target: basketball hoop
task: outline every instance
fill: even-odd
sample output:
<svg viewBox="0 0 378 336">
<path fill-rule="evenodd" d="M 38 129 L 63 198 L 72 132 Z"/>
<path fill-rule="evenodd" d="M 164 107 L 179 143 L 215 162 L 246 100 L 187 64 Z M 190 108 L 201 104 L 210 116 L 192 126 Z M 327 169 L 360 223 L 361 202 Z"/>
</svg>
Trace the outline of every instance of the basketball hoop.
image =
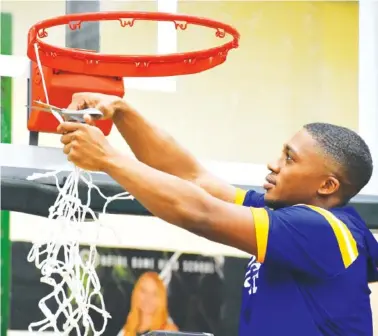
<svg viewBox="0 0 378 336">
<path fill-rule="evenodd" d="M 74 92 L 97 92 L 116 95 L 120 97 L 124 95 L 123 77 L 147 77 L 170 76 L 192 74 L 208 70 L 225 62 L 229 51 L 238 47 L 239 33 L 229 25 L 203 18 L 165 13 L 127 12 L 100 12 L 98 13 L 82 13 L 62 16 L 42 21 L 36 24 L 29 30 L 27 55 L 31 60 L 31 93 L 32 101 L 44 102 L 59 108 L 67 107 Z M 40 300 L 39 307 L 44 316 L 43 320 L 31 324 L 28 330 L 40 332 L 49 329 L 67 336 L 73 330 L 79 335 L 88 333 L 98 336 L 104 332 L 110 315 L 106 311 L 94 262 L 96 253 L 96 244 L 91 244 L 92 259 L 86 261 L 78 254 L 81 228 L 83 222 L 92 217 L 95 223 L 98 219 L 91 207 L 91 197 L 93 188 L 106 200 L 103 210 L 105 214 L 107 205 L 115 199 L 130 199 L 134 197 L 126 192 L 110 197 L 105 196 L 94 184 L 89 173 L 76 167 L 69 174 L 62 187 L 59 183 L 58 171 L 30 175 L 28 179 L 32 180 L 44 177 L 55 177 L 58 196 L 54 204 L 49 210 L 49 219 L 60 225 L 48 241 L 35 242 L 27 260 L 34 262 L 41 271 L 41 281 L 53 286 L 53 291 Z M 42 42 L 42 39 L 48 36 L 47 29 L 61 25 L 67 25 L 73 30 L 80 29 L 82 23 L 90 21 L 118 20 L 122 27 L 133 27 L 137 20 L 170 21 L 176 29 L 184 30 L 191 24 L 215 29 L 215 37 L 224 38 L 228 33 L 234 39 L 220 46 L 200 51 L 162 55 L 106 55 L 87 50 L 59 47 Z M 55 132 L 60 121 L 52 114 L 32 109 L 30 104 L 28 123 L 28 129 L 35 132 Z M 96 125 L 106 136 L 111 131 L 112 120 L 98 120 Z M 101 330 L 97 330 L 90 312 L 95 312 L 101 314 L 103 322 Z M 87 201 L 82 203 L 79 193 L 79 181 L 88 187 Z M 57 312 L 52 312 L 47 302 L 53 298 L 58 304 Z M 58 322 L 61 316 L 66 320 L 61 329 Z M 99 307 L 92 303 L 92 297 L 99 299 Z M 58 259 L 59 251 L 63 251 L 63 260 Z"/>
<path fill-rule="evenodd" d="M 226 24 L 205 18 L 168 13 L 154 12 L 98 12 L 94 13 L 79 13 L 61 16 L 41 21 L 30 28 L 28 36 L 28 46 L 27 55 L 32 61 L 36 61 L 34 45 L 38 45 L 41 63 L 46 67 L 70 72 L 97 76 L 132 77 L 151 77 L 185 75 L 201 72 L 212 68 L 224 63 L 230 50 L 238 47 L 240 35 L 236 29 Z M 46 43 L 41 40 L 49 35 L 46 29 L 61 25 L 68 25 L 70 29 L 75 30 L 80 29 L 83 22 L 104 21 L 119 20 L 121 27 L 133 27 L 136 21 L 155 21 L 172 22 L 176 29 L 186 30 L 190 24 L 215 29 L 215 37 L 224 38 L 227 34 L 232 36 L 233 40 L 220 46 L 204 50 L 182 53 L 177 53 L 162 55 L 107 55 L 86 50 L 58 47 Z"/>
</svg>

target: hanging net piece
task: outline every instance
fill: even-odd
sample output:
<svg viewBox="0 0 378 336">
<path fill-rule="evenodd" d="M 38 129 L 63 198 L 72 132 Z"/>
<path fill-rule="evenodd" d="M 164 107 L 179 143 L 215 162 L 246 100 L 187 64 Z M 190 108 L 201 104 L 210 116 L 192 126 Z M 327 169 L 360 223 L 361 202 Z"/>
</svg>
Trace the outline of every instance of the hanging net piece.
<svg viewBox="0 0 378 336">
<path fill-rule="evenodd" d="M 57 178 L 59 171 L 43 173 L 35 173 L 26 179 L 33 180 L 48 177 L 54 177 L 59 194 L 54 204 L 49 209 L 49 218 L 52 222 L 49 240 L 35 242 L 28 255 L 28 261 L 34 263 L 41 273 L 41 282 L 48 284 L 53 288 L 52 292 L 40 300 L 38 305 L 45 318 L 40 321 L 31 323 L 28 331 L 53 331 L 61 335 L 69 335 L 73 330 L 78 335 L 102 335 L 111 316 L 106 312 L 99 279 L 96 273 L 96 261 L 97 253 L 95 244 L 90 244 L 90 254 L 84 261 L 81 255 L 79 243 L 82 239 L 81 232 L 83 222 L 92 217 L 93 222 L 98 222 L 96 215 L 90 208 L 92 190 L 97 191 L 106 201 L 102 211 L 105 215 L 107 204 L 116 199 L 133 199 L 132 195 L 126 192 L 110 197 L 106 197 L 97 186 L 92 183 L 91 175 L 77 168 L 69 174 L 62 188 Z M 86 184 L 88 188 L 87 192 L 88 198 L 83 204 L 79 196 L 79 182 Z M 101 314 L 103 323 L 100 329 L 96 330 L 91 314 Z M 58 308 L 53 312 L 50 308 L 52 299 Z M 59 322 L 63 319 L 64 323 L 60 327 Z"/>
<path fill-rule="evenodd" d="M 53 331 L 58 334 L 67 336 L 74 332 L 78 335 L 89 335 L 98 336 L 103 334 L 110 316 L 105 308 L 101 287 L 95 268 L 95 262 L 97 253 L 95 242 L 90 245 L 90 255 L 87 260 L 83 260 L 80 254 L 80 246 L 82 225 L 88 218 L 92 218 L 93 222 L 98 222 L 96 215 L 90 207 L 93 188 L 106 200 L 103 209 L 104 214 L 107 206 L 113 199 L 129 199 L 133 197 L 126 192 L 108 198 L 93 183 L 90 174 L 76 167 L 68 176 L 61 188 L 57 176 L 58 172 L 48 172 L 44 174 L 34 173 L 26 179 L 33 180 L 46 177 L 55 177 L 56 185 L 59 193 L 55 202 L 49 210 L 48 219 L 52 222 L 49 240 L 34 242 L 27 259 L 34 263 L 41 273 L 40 281 L 49 285 L 53 288 L 51 292 L 39 301 L 38 305 L 44 317 L 41 321 L 31 323 L 28 331 Z M 41 77 L 42 88 L 45 101 L 49 104 L 50 100 L 42 66 L 42 62 L 37 44 L 35 42 L 34 47 L 36 63 Z M 86 203 L 82 202 L 79 193 L 79 182 L 83 183 L 88 187 Z M 103 323 L 100 330 L 96 330 L 92 316 L 94 312 L 101 314 Z M 62 118 L 57 112 L 50 115 L 59 123 L 63 122 Z M 55 301 L 56 312 L 51 310 L 51 301 Z"/>
</svg>

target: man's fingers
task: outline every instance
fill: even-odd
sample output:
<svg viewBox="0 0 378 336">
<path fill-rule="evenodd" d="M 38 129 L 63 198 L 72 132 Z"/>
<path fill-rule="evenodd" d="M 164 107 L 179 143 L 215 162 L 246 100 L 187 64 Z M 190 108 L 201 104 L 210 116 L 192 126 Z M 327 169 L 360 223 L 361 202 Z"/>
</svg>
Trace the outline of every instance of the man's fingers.
<svg viewBox="0 0 378 336">
<path fill-rule="evenodd" d="M 111 118 L 109 111 L 109 107 L 103 104 L 105 103 L 101 102 L 94 107 L 101 112 L 102 112 L 103 115 L 99 118 L 100 120 L 109 119 L 110 116 Z"/>
<path fill-rule="evenodd" d="M 65 133 L 67 134 L 63 134 L 60 141 L 61 141 L 61 143 L 65 145 L 73 141 L 75 137 L 75 134 L 73 133 Z"/>
<path fill-rule="evenodd" d="M 63 122 L 58 126 L 57 131 L 58 133 L 63 134 L 69 132 L 73 132 L 78 130 L 82 130 L 84 129 L 86 125 L 80 123 L 74 122 Z"/>
<path fill-rule="evenodd" d="M 73 94 L 71 103 L 70 104 L 67 109 L 80 110 L 88 108 L 94 108 L 97 104 L 97 98 L 96 100 L 93 93 L 85 92 L 79 92 Z"/>
<path fill-rule="evenodd" d="M 67 144 L 63 147 L 63 150 L 64 154 L 68 155 L 69 154 L 72 147 L 72 143 L 71 142 Z"/>
<path fill-rule="evenodd" d="M 79 98 L 79 99 L 72 100 L 68 107 L 66 108 L 69 110 L 79 110 L 87 108 L 87 104 L 85 100 L 83 98 Z"/>
<path fill-rule="evenodd" d="M 81 108 L 81 104 L 77 103 L 79 102 L 74 102 L 74 101 L 72 102 L 68 105 L 67 110 L 74 110 L 74 111 L 82 109 Z"/>
<path fill-rule="evenodd" d="M 95 126 L 95 123 L 91 116 L 89 114 L 85 114 L 84 116 L 84 120 L 86 124 L 93 126 Z"/>
</svg>

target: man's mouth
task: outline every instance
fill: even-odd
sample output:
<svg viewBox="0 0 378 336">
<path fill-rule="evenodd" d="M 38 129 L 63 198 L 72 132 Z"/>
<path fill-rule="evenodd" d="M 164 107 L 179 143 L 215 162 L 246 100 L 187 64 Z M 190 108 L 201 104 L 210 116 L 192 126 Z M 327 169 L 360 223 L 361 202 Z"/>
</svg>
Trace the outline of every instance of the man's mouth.
<svg viewBox="0 0 378 336">
<path fill-rule="evenodd" d="M 268 175 L 266 178 L 266 183 L 264 183 L 263 188 L 267 190 L 274 188 L 276 184 L 276 182 L 272 175 Z"/>
</svg>

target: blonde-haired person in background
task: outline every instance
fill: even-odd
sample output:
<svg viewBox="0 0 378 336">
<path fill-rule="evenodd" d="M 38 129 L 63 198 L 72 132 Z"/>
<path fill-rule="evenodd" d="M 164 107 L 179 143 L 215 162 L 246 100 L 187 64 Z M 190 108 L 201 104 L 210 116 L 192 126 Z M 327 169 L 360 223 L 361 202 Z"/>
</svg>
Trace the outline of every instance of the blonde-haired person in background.
<svg viewBox="0 0 378 336">
<path fill-rule="evenodd" d="M 156 272 L 146 272 L 141 275 L 134 287 L 131 298 L 131 306 L 130 311 L 127 317 L 126 323 L 123 329 L 123 336 L 140 336 L 152 330 L 164 330 L 177 331 L 178 329 L 176 325 L 170 321 L 168 309 L 167 292 L 164 284 Z"/>
</svg>

